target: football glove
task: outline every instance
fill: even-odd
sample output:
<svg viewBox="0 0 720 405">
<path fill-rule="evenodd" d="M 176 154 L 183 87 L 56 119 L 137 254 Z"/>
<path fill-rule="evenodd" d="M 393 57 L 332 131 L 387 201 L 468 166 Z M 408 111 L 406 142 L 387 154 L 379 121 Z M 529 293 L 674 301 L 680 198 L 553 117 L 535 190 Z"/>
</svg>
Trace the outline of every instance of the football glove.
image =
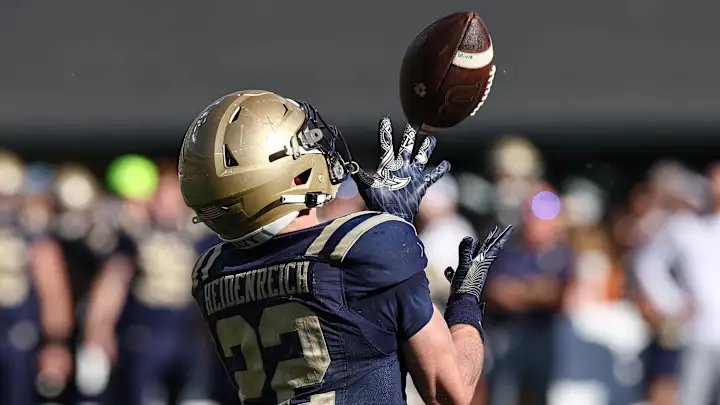
<svg viewBox="0 0 720 405">
<path fill-rule="evenodd" d="M 459 263 L 456 271 L 450 266 L 445 271 L 445 276 L 451 284 L 451 294 L 450 301 L 455 296 L 466 294 L 473 296 L 479 304 L 489 268 L 501 250 L 508 240 L 513 230 L 512 225 L 508 225 L 502 232 L 499 232 L 497 227 L 490 233 L 482 244 L 470 237 L 463 238 L 459 246 Z"/>
<path fill-rule="evenodd" d="M 436 139 L 431 136 L 426 137 L 414 158 L 411 158 L 417 131 L 409 125 L 406 125 L 399 153 L 395 155 L 393 143 L 392 126 L 389 117 L 385 117 L 380 121 L 379 128 L 380 145 L 383 152 L 379 166 L 375 174 L 371 176 L 360 168 L 353 176 L 359 191 L 369 210 L 387 212 L 412 222 L 419 209 L 420 202 L 429 186 L 433 184 L 450 170 L 450 165 L 449 161 L 443 161 L 435 168 L 427 174 L 422 173 L 436 145 Z"/>
</svg>

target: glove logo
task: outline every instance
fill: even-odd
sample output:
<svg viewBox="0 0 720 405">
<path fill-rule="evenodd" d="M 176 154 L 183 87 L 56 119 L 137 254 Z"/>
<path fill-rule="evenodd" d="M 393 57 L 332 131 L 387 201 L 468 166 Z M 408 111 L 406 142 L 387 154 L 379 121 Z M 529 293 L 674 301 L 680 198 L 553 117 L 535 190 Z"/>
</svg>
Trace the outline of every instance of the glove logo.
<svg viewBox="0 0 720 405">
<path fill-rule="evenodd" d="M 446 161 L 442 162 L 428 174 L 422 173 L 436 144 L 435 137 L 429 136 L 425 139 L 416 156 L 412 157 L 416 131 L 412 126 L 406 125 L 404 133 L 398 153 L 394 152 L 391 121 L 387 117 L 380 120 L 379 131 L 380 145 L 382 152 L 380 163 L 375 174 L 371 176 L 361 169 L 353 174 L 360 193 L 369 210 L 384 211 L 411 222 L 418 211 L 420 202 L 428 187 L 449 171 L 451 165 Z"/>
<path fill-rule="evenodd" d="M 410 181 L 410 177 L 400 177 L 396 176 L 391 173 L 400 170 L 404 165 L 404 160 L 402 155 L 395 157 L 392 141 L 392 128 L 389 120 L 381 122 L 381 147 L 384 151 L 378 171 L 379 176 L 376 175 L 371 187 L 378 188 L 386 187 L 391 190 L 398 190 L 403 188 L 408 185 Z M 412 142 L 405 137 L 400 150 L 407 150 L 408 143 L 411 151 L 413 146 Z"/>
<path fill-rule="evenodd" d="M 379 187 L 388 187 L 389 190 L 398 190 L 403 188 L 407 186 L 410 181 L 409 177 L 405 178 L 401 178 L 394 176 L 390 177 L 383 178 L 384 183 Z"/>
</svg>

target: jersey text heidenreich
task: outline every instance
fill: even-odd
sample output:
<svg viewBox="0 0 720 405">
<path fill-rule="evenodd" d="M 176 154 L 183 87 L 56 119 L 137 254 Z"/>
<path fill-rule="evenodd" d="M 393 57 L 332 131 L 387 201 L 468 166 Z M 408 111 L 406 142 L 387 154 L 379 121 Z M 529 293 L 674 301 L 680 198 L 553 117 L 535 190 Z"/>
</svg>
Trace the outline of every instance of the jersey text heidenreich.
<svg viewBox="0 0 720 405">
<path fill-rule="evenodd" d="M 308 277 L 310 265 L 310 261 L 300 261 L 274 265 L 262 268 L 225 276 L 207 283 L 204 287 L 205 307 L 207 316 L 232 306 L 245 304 L 285 295 L 301 294 L 310 292 Z"/>
</svg>

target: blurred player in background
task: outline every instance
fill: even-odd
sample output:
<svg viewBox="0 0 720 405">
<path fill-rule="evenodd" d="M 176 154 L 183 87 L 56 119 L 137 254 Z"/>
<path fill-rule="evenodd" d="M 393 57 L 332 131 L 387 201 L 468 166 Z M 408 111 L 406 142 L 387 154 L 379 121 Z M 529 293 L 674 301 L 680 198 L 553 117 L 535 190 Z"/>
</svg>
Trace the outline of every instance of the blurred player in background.
<svg viewBox="0 0 720 405">
<path fill-rule="evenodd" d="M 0 151 L 0 237 L 0 344 L 0 399 L 3 404 L 24 405 L 36 404 L 35 383 L 43 394 L 51 397 L 57 395 L 64 389 L 72 371 L 72 358 L 67 345 L 74 322 L 72 311 L 70 292 L 61 249 L 49 233 L 52 206 L 47 185 L 28 180 L 23 163 L 15 155 Z"/>
<path fill-rule="evenodd" d="M 107 199 L 95 175 L 86 168 L 75 164 L 63 164 L 56 168 L 53 189 L 57 210 L 54 220 L 54 231 L 64 251 L 74 297 L 77 303 L 81 305 L 102 262 L 118 245 L 118 234 L 112 220 L 115 213 L 111 202 Z"/>
<path fill-rule="evenodd" d="M 176 404 L 183 393 L 190 395 L 188 383 L 192 381 L 197 370 L 205 371 L 202 341 L 197 333 L 197 311 L 191 304 L 189 273 L 195 260 L 196 244 L 201 235 L 189 231 L 190 219 L 178 187 L 175 165 L 163 165 L 158 169 L 157 186 L 151 198 L 146 200 L 126 199 L 122 206 L 121 219 L 122 232 L 117 250 L 107 260 L 93 286 L 84 333 L 85 346 L 100 347 L 112 363 L 117 363 L 116 378 L 112 398 L 118 404 L 145 404 L 152 400 L 164 397 L 168 403 Z"/>
<path fill-rule="evenodd" d="M 468 403 L 481 371 L 482 357 L 480 296 L 487 270 L 511 229 L 490 235 L 482 246 L 468 238 L 461 243 L 458 270 L 447 269 L 452 291 L 444 321 L 432 304 L 424 271 L 426 263 L 423 247 L 411 224 L 426 189 L 450 169 L 446 161 L 429 173 L 422 173 L 434 146 L 434 138 L 428 137 L 412 160 L 415 132 L 408 125 L 399 155 L 394 153 L 390 119 L 381 120 L 380 133 L 383 156 L 376 174 L 371 177 L 338 150 L 343 141 L 336 127 L 326 125 L 315 108 L 306 103 L 286 99 L 269 92 L 251 91 L 230 94 L 209 105 L 192 123 L 182 145 L 179 168 L 181 186 L 186 203 L 196 211 L 199 219 L 227 241 L 201 254 L 193 273 L 194 295 L 244 403 L 377 404 L 404 403 L 402 366 L 407 366 L 427 403 Z M 359 212 L 320 224 L 315 208 L 333 199 L 341 183 L 352 174 L 368 209 L 393 213 Z"/>
<path fill-rule="evenodd" d="M 76 357 L 76 370 L 73 389 L 66 396 L 80 402 L 89 403 L 99 400 L 99 396 L 106 388 L 110 366 L 102 350 L 86 350 L 83 345 L 83 334 L 88 298 L 92 283 L 106 259 L 118 249 L 121 239 L 117 223 L 119 200 L 107 194 L 94 174 L 86 167 L 73 163 L 65 163 L 58 166 L 55 170 L 53 193 L 57 210 L 54 220 L 54 233 L 63 250 L 70 278 L 78 327 L 73 334 L 73 344 Z"/>
</svg>

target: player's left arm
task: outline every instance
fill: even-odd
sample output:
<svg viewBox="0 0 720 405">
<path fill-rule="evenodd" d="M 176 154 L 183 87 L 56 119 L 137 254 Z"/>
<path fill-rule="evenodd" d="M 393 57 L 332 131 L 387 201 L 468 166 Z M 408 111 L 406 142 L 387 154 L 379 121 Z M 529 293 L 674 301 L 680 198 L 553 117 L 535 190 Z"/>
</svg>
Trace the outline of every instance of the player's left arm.
<svg viewBox="0 0 720 405">
<path fill-rule="evenodd" d="M 433 315 L 427 324 L 403 344 L 404 359 L 418 391 L 427 404 L 469 404 L 472 398 L 483 367 L 484 349 L 481 335 L 475 327 L 464 324 L 457 324 L 449 328 L 447 322 L 435 307 Z"/>
<path fill-rule="evenodd" d="M 457 313 L 461 315 L 444 320 L 432 303 L 424 270 L 427 264 L 423 246 L 411 224 L 389 214 L 382 214 L 366 220 L 348 233 L 355 241 L 346 253 L 337 256 L 345 259 L 347 266 L 345 273 L 346 289 L 358 288 L 385 292 L 381 294 L 368 294 L 382 300 L 369 307 L 371 312 L 381 308 L 381 316 L 372 316 L 378 319 L 392 319 L 398 341 L 403 342 L 403 354 L 419 391 L 426 402 L 436 404 L 467 404 L 473 396 L 482 365 L 483 349 L 479 322 L 481 309 L 475 295 L 475 280 L 486 267 L 481 257 L 471 270 L 472 253 L 468 242 L 461 246 L 461 256 L 467 256 L 457 272 L 450 275 L 460 296 L 449 309 L 466 309 Z M 467 316 L 468 311 L 477 313 Z"/>
<path fill-rule="evenodd" d="M 482 370 L 484 349 L 482 341 L 482 308 L 480 300 L 489 268 L 512 233 L 512 227 L 508 226 L 504 231 L 500 232 L 495 228 L 481 245 L 470 237 L 465 238 L 459 245 L 459 262 L 456 270 L 450 268 L 446 269 L 446 276 L 451 283 L 451 293 L 443 320 L 435 308 L 431 321 L 406 341 L 404 351 L 407 357 L 407 363 L 419 391 L 427 403 L 438 404 L 467 404 L 471 401 Z"/>
</svg>

